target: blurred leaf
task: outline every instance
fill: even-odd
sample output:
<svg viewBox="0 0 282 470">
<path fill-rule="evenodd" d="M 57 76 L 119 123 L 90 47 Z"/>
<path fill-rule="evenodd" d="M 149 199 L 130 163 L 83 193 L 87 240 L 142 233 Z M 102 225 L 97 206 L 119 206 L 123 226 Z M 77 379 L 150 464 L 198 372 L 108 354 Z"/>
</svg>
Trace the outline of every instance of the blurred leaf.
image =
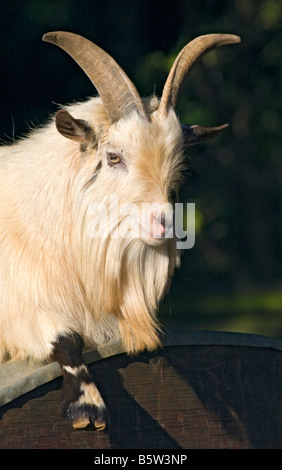
<svg viewBox="0 0 282 470">
<path fill-rule="evenodd" d="M 257 19 L 259 27 L 264 29 L 271 30 L 276 30 L 282 27 L 282 5 L 281 1 L 277 0 L 265 0 L 261 3 Z"/>
</svg>

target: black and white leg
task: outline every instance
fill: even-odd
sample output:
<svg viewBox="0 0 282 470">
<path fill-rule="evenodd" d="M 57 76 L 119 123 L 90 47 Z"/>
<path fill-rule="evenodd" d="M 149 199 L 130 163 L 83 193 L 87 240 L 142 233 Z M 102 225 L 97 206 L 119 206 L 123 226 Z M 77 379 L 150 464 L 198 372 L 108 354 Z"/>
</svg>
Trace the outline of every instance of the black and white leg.
<svg viewBox="0 0 282 470">
<path fill-rule="evenodd" d="M 58 337 L 53 346 L 53 358 L 58 361 L 63 371 L 63 386 L 62 409 L 63 415 L 70 419 L 74 428 L 85 428 L 90 425 L 95 427 L 98 431 L 106 428 L 107 418 L 107 410 L 104 402 L 82 357 L 83 341 L 79 334 L 74 333 Z"/>
</svg>

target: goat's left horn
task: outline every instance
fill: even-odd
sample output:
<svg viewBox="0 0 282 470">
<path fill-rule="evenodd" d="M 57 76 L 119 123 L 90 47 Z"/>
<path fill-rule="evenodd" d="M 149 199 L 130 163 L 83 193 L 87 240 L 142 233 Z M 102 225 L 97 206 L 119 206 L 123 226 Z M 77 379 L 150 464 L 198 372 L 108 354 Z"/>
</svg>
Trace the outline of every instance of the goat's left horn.
<svg viewBox="0 0 282 470">
<path fill-rule="evenodd" d="M 110 55 L 89 40 L 79 35 L 73 33 L 57 31 L 58 32 L 50 32 L 45 34 L 42 39 L 47 42 L 52 43 L 58 46 L 68 53 L 80 66 L 89 78 L 97 90 L 101 98 L 109 118 L 111 122 L 115 122 L 135 109 L 142 116 L 147 118 L 142 100 L 135 86 L 122 69 Z"/>
<path fill-rule="evenodd" d="M 186 45 L 181 51 L 177 57 L 171 69 L 164 87 L 159 109 L 159 113 L 160 117 L 165 117 L 171 107 L 174 108 L 176 104 L 177 97 L 179 89 L 186 75 L 196 61 L 205 54 L 211 50 L 222 45 L 238 43 L 241 41 L 240 37 L 230 34 L 208 34 L 196 38 Z"/>
</svg>

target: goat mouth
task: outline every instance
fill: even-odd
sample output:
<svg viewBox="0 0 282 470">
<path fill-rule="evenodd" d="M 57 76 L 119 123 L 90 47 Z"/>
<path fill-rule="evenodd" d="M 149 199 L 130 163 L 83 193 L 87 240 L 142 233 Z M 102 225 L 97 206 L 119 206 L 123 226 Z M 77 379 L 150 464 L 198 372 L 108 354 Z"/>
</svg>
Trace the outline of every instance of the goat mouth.
<svg viewBox="0 0 282 470">
<path fill-rule="evenodd" d="M 141 238 L 147 240 L 153 241 L 157 241 L 161 242 L 168 238 L 172 238 L 172 227 L 166 227 L 165 223 L 161 221 L 155 216 L 152 215 L 150 219 L 150 224 L 143 224 L 139 221 L 140 234 Z"/>
<path fill-rule="evenodd" d="M 136 216 L 136 214 L 131 214 L 125 223 L 124 228 L 126 233 L 125 234 L 120 225 L 120 235 L 124 235 L 127 237 L 144 240 L 146 242 L 150 244 L 158 244 L 164 242 L 168 238 L 173 238 L 173 226 L 171 222 L 166 221 L 164 217 L 160 217 L 152 213 L 149 217 L 144 218 Z M 129 227 L 127 224 L 129 221 Z"/>
</svg>

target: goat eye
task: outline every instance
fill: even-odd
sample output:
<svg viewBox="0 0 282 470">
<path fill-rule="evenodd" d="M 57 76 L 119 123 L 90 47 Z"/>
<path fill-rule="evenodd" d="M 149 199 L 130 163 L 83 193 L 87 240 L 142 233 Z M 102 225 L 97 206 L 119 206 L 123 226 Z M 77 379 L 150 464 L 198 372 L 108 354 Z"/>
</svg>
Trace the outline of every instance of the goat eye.
<svg viewBox="0 0 282 470">
<path fill-rule="evenodd" d="M 107 152 L 107 156 L 108 164 L 109 166 L 122 165 L 124 163 L 122 157 L 117 153 L 112 152 L 108 151 Z"/>
<path fill-rule="evenodd" d="M 117 155 L 111 155 L 108 157 L 110 162 L 116 164 L 121 162 L 121 158 Z"/>
</svg>

